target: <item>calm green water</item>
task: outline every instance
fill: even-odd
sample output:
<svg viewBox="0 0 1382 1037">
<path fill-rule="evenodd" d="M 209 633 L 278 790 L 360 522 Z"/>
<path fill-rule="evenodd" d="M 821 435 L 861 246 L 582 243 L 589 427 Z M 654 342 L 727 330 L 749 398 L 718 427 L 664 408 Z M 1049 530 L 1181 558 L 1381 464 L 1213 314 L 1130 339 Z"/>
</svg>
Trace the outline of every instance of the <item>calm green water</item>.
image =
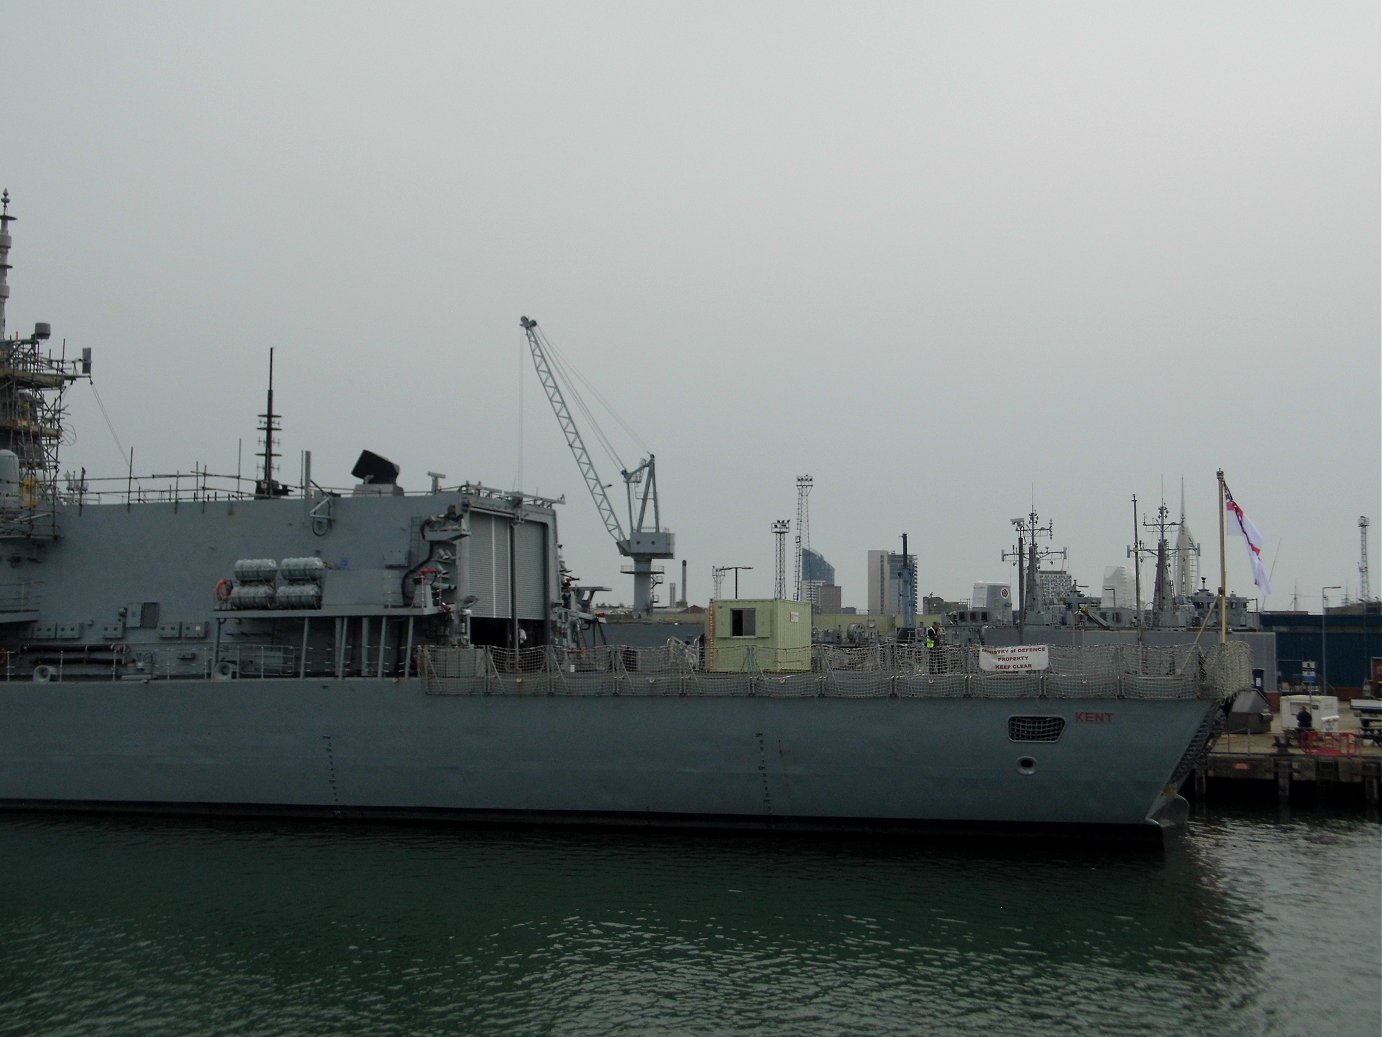
<svg viewBox="0 0 1382 1037">
<path fill-rule="evenodd" d="M 1360 1035 L 1382 1033 L 1382 828 L 1362 818 L 1216 812 L 1196 819 L 1182 844 L 1163 857 L 1136 853 L 690 836 L 466 831 L 451 828 L 0 817 L 0 1034 L 753 1034 L 757 1035 L 942 1034 Z"/>
</svg>

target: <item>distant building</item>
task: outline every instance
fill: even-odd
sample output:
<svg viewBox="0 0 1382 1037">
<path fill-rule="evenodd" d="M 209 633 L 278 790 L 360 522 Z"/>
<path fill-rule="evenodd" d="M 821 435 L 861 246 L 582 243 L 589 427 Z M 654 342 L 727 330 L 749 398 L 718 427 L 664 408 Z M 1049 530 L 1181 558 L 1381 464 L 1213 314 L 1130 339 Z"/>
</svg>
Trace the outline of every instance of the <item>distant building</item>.
<svg viewBox="0 0 1382 1037">
<path fill-rule="evenodd" d="M 1300 690 L 1320 687 L 1316 682 L 1322 680 L 1329 686 L 1320 692 L 1348 699 L 1375 696 L 1382 685 L 1382 607 L 1375 601 L 1347 606 L 1329 607 L 1325 615 L 1290 612 L 1266 612 L 1261 614 L 1262 629 L 1275 637 L 1277 686 L 1283 689 Z M 1267 688 L 1272 691 L 1269 673 Z"/>
<path fill-rule="evenodd" d="M 1183 505 L 1178 534 L 1172 554 L 1173 572 L 1172 578 L 1173 595 L 1187 597 L 1198 591 L 1199 557 L 1200 546 L 1194 539 L 1185 521 Z"/>
<path fill-rule="evenodd" d="M 893 616 L 902 614 L 903 610 L 900 598 L 900 585 L 899 574 L 904 567 L 905 561 L 902 553 L 882 550 L 869 550 L 868 555 L 867 594 L 867 610 L 869 614 Z M 916 566 L 916 555 L 908 553 L 911 565 Z"/>
<path fill-rule="evenodd" d="M 821 554 L 809 548 L 803 547 L 801 552 L 802 558 L 802 581 L 814 581 L 825 584 L 835 584 L 835 567 L 826 561 Z"/>
<path fill-rule="evenodd" d="M 1066 601 L 1075 590 L 1075 582 L 1071 574 L 1063 570 L 1039 571 L 1037 575 L 1038 591 L 1043 602 L 1052 603 Z"/>
<path fill-rule="evenodd" d="M 959 602 L 949 600 L 940 595 L 934 594 L 923 595 L 921 606 L 921 612 L 927 615 L 941 616 L 960 607 Z"/>
<path fill-rule="evenodd" d="M 841 590 L 835 583 L 835 567 L 829 563 L 816 551 L 803 547 L 801 554 L 801 600 L 810 602 L 816 612 L 825 611 L 835 613 L 839 613 L 842 594 Z"/>
<path fill-rule="evenodd" d="M 842 605 L 842 590 L 838 585 L 830 584 L 817 584 L 810 599 L 814 611 L 819 613 L 840 614 L 844 612 Z"/>
<path fill-rule="evenodd" d="M 1136 608 L 1138 604 L 1135 599 L 1135 577 L 1133 571 L 1126 565 L 1105 567 L 1100 597 L 1102 608 Z"/>
</svg>

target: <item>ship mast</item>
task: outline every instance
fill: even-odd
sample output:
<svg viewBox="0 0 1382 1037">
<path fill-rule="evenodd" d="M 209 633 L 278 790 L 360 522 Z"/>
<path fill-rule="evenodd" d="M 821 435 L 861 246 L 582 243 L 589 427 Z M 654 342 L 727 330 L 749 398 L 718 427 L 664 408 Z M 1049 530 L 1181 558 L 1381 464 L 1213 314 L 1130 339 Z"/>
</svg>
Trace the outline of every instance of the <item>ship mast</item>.
<svg viewBox="0 0 1382 1037">
<path fill-rule="evenodd" d="M 1141 519 L 1142 528 L 1158 530 L 1156 550 L 1149 548 L 1137 537 L 1136 510 L 1137 501 L 1135 495 L 1133 499 L 1135 520 L 1134 543 L 1128 550 L 1130 558 L 1136 554 L 1139 560 L 1142 555 L 1155 556 L 1155 573 L 1151 615 L 1151 627 L 1158 628 L 1170 625 L 1174 622 L 1175 595 L 1171 573 L 1171 549 L 1167 534 L 1168 528 L 1175 528 L 1181 525 L 1169 519 L 1169 509 L 1163 498 L 1154 520 Z M 1140 610 L 1140 575 L 1138 579 L 1138 600 Z M 1140 563 L 1137 570 L 1140 574 Z"/>
<path fill-rule="evenodd" d="M 288 487 L 280 485 L 274 478 L 276 467 L 275 459 L 280 455 L 274 450 L 274 435 L 280 428 L 279 422 L 280 417 L 274 410 L 273 372 L 274 356 L 274 349 L 270 347 L 269 374 L 267 393 L 266 412 L 260 415 L 260 430 L 263 434 L 263 449 L 259 456 L 262 458 L 262 476 L 256 482 L 255 497 L 263 499 L 286 496 L 289 492 Z"/>
<path fill-rule="evenodd" d="M 9 225 L 15 218 L 8 213 L 9 197 L 7 188 L 0 196 L 0 340 L 5 339 L 5 307 L 9 294 L 7 279 L 9 268 L 8 255 L 11 244 L 11 236 L 9 232 Z"/>
<path fill-rule="evenodd" d="M 1225 543 L 1226 535 L 1226 490 L 1223 469 L 1218 469 L 1216 474 L 1218 485 L 1219 541 L 1220 563 L 1220 580 L 1217 597 L 1220 620 L 1220 644 L 1227 644 L 1227 620 L 1226 603 L 1227 567 Z"/>
<path fill-rule="evenodd" d="M 1042 548 L 1038 544 L 1038 535 L 1053 541 L 1053 523 L 1049 521 L 1042 527 L 1034 505 L 1027 516 L 1010 520 L 1018 535 L 1016 550 L 1002 552 L 1002 560 L 1015 558 L 1018 566 L 1018 596 L 1017 623 L 1020 643 L 1024 643 L 1024 629 L 1026 621 L 1033 611 L 1041 609 L 1046 603 L 1043 596 L 1040 565 L 1043 560 L 1054 557 L 1067 558 L 1067 549 Z"/>
<path fill-rule="evenodd" d="M 1139 647 L 1144 643 L 1143 618 L 1140 573 L 1141 557 L 1145 550 L 1140 537 L 1137 496 L 1134 494 L 1131 499 L 1133 512 L 1133 543 L 1128 549 L 1128 557 L 1134 559 L 1135 613 L 1137 635 Z"/>
</svg>

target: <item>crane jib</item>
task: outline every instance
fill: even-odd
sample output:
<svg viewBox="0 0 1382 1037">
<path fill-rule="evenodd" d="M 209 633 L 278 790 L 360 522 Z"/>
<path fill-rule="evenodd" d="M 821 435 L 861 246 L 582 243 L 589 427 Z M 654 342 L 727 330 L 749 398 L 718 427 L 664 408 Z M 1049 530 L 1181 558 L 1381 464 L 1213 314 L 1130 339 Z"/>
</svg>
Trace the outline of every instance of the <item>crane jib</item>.
<svg viewBox="0 0 1382 1037">
<path fill-rule="evenodd" d="M 672 532 L 661 527 L 656 481 L 655 456 L 651 453 L 635 468 L 621 471 L 626 491 L 630 533 L 626 535 L 566 401 L 558 376 L 548 358 L 544 339 L 535 320 L 522 316 L 519 322 L 525 333 L 538 377 L 606 528 L 621 553 L 633 561 L 635 612 L 651 611 L 653 586 L 660 581 L 661 570 L 653 569 L 652 559 L 673 558 L 674 538 Z M 646 525 L 650 503 L 652 508 L 651 527 Z"/>
</svg>

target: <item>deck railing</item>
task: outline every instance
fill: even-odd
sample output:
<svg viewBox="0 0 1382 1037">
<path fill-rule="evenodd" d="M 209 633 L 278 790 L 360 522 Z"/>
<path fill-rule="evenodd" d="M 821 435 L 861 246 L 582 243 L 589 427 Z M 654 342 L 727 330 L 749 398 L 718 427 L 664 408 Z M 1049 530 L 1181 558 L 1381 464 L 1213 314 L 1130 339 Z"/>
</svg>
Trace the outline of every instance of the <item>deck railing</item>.
<svg viewBox="0 0 1382 1037">
<path fill-rule="evenodd" d="M 969 646 L 927 650 L 910 646 L 873 646 L 856 650 L 825 645 L 809 649 L 809 669 L 794 665 L 795 672 L 776 669 L 783 657 L 749 651 L 742 666 L 734 672 L 706 672 L 697 646 L 673 641 L 652 649 L 605 647 L 584 650 L 539 648 L 511 651 L 494 648 L 421 648 L 419 666 L 428 693 L 442 695 L 581 695 L 831 697 L 1220 699 L 1252 685 L 1249 646 L 1234 641 L 1224 646 L 1102 646 L 1081 649 L 1052 646 L 1047 649 L 1044 669 L 1019 672 L 986 671 L 980 650 Z"/>
<path fill-rule="evenodd" d="M 419 674 L 429 695 L 701 696 L 1067 699 L 1221 699 L 1251 686 L 1251 656 L 1248 644 L 1139 647 L 1120 645 L 1086 648 L 1046 647 L 1042 668 L 1007 673 L 986 669 L 981 650 L 966 646 L 928 650 L 911 646 L 815 647 L 787 657 L 791 669 L 782 669 L 783 654 L 749 650 L 735 672 L 707 672 L 699 645 L 672 640 L 655 648 L 601 647 L 593 649 L 542 647 L 514 651 L 491 647 L 420 646 L 407 666 L 408 675 Z M 220 645 L 91 645 L 47 652 L 34 660 L 35 668 L 17 668 L 7 655 L 0 664 L 0 680 L 155 680 L 404 677 L 402 660 L 343 658 L 310 648 L 304 658 L 294 646 L 237 643 Z"/>
</svg>

